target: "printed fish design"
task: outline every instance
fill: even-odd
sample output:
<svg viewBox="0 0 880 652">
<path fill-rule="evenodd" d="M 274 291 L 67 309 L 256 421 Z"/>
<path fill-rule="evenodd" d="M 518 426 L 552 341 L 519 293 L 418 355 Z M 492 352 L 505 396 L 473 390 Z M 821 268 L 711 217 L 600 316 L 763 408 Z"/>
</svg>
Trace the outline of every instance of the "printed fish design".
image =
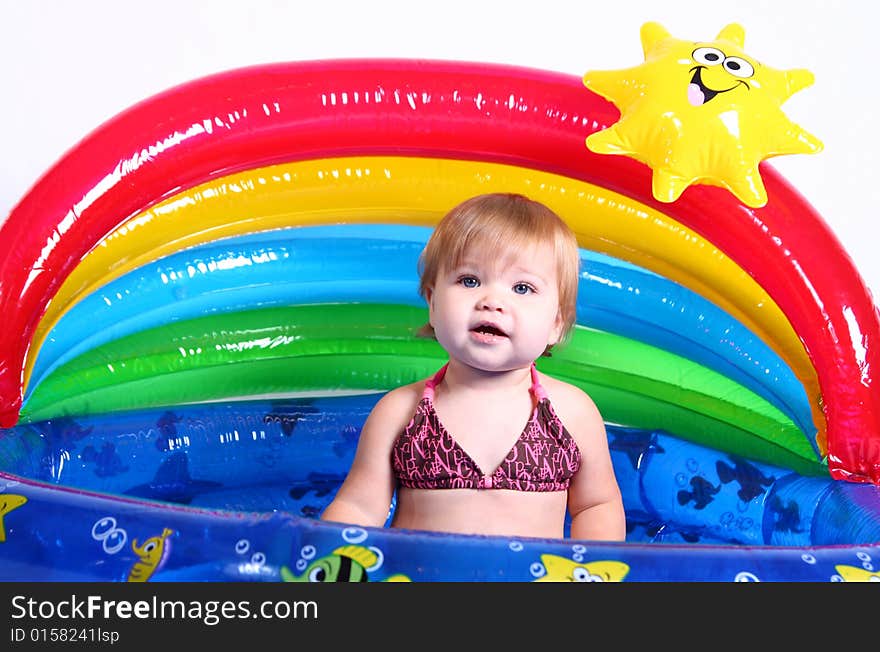
<svg viewBox="0 0 880 652">
<path fill-rule="evenodd" d="M 69 451 L 75 449 L 75 443 L 90 435 L 94 429 L 94 425 L 85 428 L 72 418 L 68 417 L 60 417 L 46 422 L 44 434 L 49 441 L 53 450 L 58 452 Z"/>
<path fill-rule="evenodd" d="M 694 508 L 698 510 L 703 509 L 714 500 L 714 496 L 720 491 L 720 485 L 716 487 L 700 476 L 693 476 L 690 481 L 691 491 L 682 490 L 678 492 L 677 498 L 680 505 L 684 505 L 691 501 L 694 501 Z"/>
<path fill-rule="evenodd" d="M 263 424 L 278 423 L 283 434 L 287 437 L 292 436 L 297 425 L 302 419 L 319 413 L 319 410 L 313 406 L 308 404 L 294 405 L 286 405 L 283 403 L 273 404 L 273 410 L 263 416 Z"/>
<path fill-rule="evenodd" d="M 845 582 L 880 582 L 880 570 L 876 570 L 870 571 L 863 568 L 847 565 L 836 565 L 835 568 Z"/>
<path fill-rule="evenodd" d="M 313 491 L 315 496 L 320 498 L 338 490 L 345 478 L 345 474 L 337 473 L 313 472 L 308 474 L 305 482 L 292 487 L 289 491 L 289 495 L 296 500 L 302 499 L 308 492 Z"/>
<path fill-rule="evenodd" d="M 176 424 L 182 421 L 182 418 L 172 411 L 165 411 L 156 422 L 156 426 L 159 434 L 155 445 L 159 451 L 166 452 L 182 445 L 181 439 L 178 435 Z"/>
<path fill-rule="evenodd" d="M 733 467 L 722 461 L 716 462 L 716 469 L 720 480 L 724 485 L 735 480 L 740 484 L 740 490 L 736 493 L 743 502 L 747 503 L 756 497 L 765 493 L 764 487 L 768 487 L 773 484 L 775 478 L 766 476 L 754 465 L 742 459 L 730 458 L 735 462 Z"/>
<path fill-rule="evenodd" d="M 93 426 L 85 428 L 69 417 L 62 417 L 49 420 L 37 426 L 31 426 L 36 430 L 46 439 L 49 449 L 46 456 L 41 460 L 41 467 L 37 478 L 52 482 L 57 481 L 56 470 L 60 460 L 68 456 L 77 448 L 77 444 L 91 434 L 94 428 Z"/>
<path fill-rule="evenodd" d="M 109 477 L 128 471 L 129 467 L 123 464 L 122 458 L 115 450 L 115 446 L 105 441 L 99 453 L 92 445 L 88 445 L 82 450 L 81 459 L 87 463 L 94 463 L 95 467 L 94 472 L 97 477 Z"/>
<path fill-rule="evenodd" d="M 545 575 L 535 580 L 535 582 L 622 582 L 628 573 L 630 568 L 626 563 L 612 560 L 607 560 L 584 563 L 580 563 L 564 557 L 550 554 L 542 554 L 541 561 L 547 571 Z"/>
<path fill-rule="evenodd" d="M 777 496 L 773 496 L 769 503 L 768 509 L 775 522 L 774 530 L 780 532 L 800 533 L 805 531 L 805 528 L 801 526 L 801 518 L 797 502 L 793 500 L 787 500 L 784 502 Z"/>
<path fill-rule="evenodd" d="M 168 528 L 164 528 L 162 534 L 148 538 L 140 547 L 135 539 L 132 543 L 132 549 L 140 559 L 132 566 L 126 582 L 147 582 L 153 574 L 165 561 L 170 553 L 171 544 L 168 538 L 174 531 Z"/>
<path fill-rule="evenodd" d="M 337 548 L 330 554 L 315 560 L 298 576 L 293 574 L 287 566 L 280 567 L 281 576 L 284 582 L 319 582 L 323 583 L 338 582 L 370 582 L 367 569 L 375 565 L 379 559 L 376 553 L 365 547 L 354 545 L 346 545 Z M 409 582 L 409 578 L 401 574 L 388 577 L 385 582 Z"/>
<path fill-rule="evenodd" d="M 620 428 L 615 430 L 608 449 L 625 454 L 634 470 L 638 470 L 641 463 L 647 453 L 654 453 L 661 454 L 666 452 L 657 442 L 657 437 L 656 433 L 639 430 L 628 430 Z"/>
<path fill-rule="evenodd" d="M 189 504 L 197 495 L 222 487 L 220 483 L 204 480 L 193 479 L 190 475 L 188 465 L 188 457 L 184 451 L 176 451 L 161 463 L 152 481 L 146 484 L 138 485 L 127 490 L 124 494 L 150 499 L 182 504 Z"/>
<path fill-rule="evenodd" d="M 7 514 L 27 502 L 27 497 L 16 494 L 8 494 L 4 493 L 0 495 L 0 543 L 6 542 L 6 534 L 4 518 Z"/>
</svg>

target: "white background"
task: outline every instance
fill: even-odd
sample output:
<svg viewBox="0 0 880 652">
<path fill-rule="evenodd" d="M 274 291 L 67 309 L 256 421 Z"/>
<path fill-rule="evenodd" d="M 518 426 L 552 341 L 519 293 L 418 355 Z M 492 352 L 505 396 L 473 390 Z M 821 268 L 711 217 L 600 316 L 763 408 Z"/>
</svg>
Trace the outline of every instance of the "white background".
<svg viewBox="0 0 880 652">
<path fill-rule="evenodd" d="M 619 69 L 642 63 L 639 27 L 650 19 L 662 23 L 677 39 L 712 40 L 726 23 L 738 22 L 746 29 L 745 53 L 776 69 L 805 68 L 816 74 L 815 84 L 796 94 L 782 106 L 789 118 L 824 142 L 823 153 L 775 157 L 769 162 L 815 206 L 847 250 L 874 296 L 880 291 L 880 252 L 875 241 L 880 167 L 878 162 L 880 78 L 877 8 L 862 0 L 794 0 L 715 2 L 692 0 L 533 0 L 439 0 L 434 3 L 415 0 L 313 0 L 309 2 L 272 0 L 153 0 L 146 2 L 111 0 L 0 0 L 0 220 L 5 220 L 10 210 L 44 171 L 95 127 L 125 108 L 171 86 L 212 73 L 253 64 L 295 60 L 385 56 L 508 63 L 580 75 L 591 69 Z"/>
</svg>

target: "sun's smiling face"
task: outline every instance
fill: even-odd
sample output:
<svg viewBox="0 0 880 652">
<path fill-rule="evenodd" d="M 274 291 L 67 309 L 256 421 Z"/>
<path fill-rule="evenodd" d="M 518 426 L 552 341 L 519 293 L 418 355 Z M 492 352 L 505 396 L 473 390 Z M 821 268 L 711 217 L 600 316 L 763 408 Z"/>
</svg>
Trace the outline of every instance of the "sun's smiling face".
<svg viewBox="0 0 880 652">
<path fill-rule="evenodd" d="M 807 70 L 779 71 L 764 65 L 743 52 L 744 31 L 736 23 L 723 28 L 714 41 L 694 42 L 674 38 L 658 23 L 645 23 L 640 34 L 646 62 L 633 68 L 614 71 L 591 71 L 584 76 L 584 84 L 619 107 L 622 119 L 608 128 L 588 136 L 586 146 L 596 153 L 629 155 L 653 168 L 653 194 L 658 201 L 673 202 L 691 183 L 702 183 L 727 188 L 748 206 L 760 207 L 768 200 L 757 168 L 762 159 L 782 154 L 819 152 L 823 144 L 786 118 L 780 107 L 793 93 L 811 84 L 814 76 Z"/>
<path fill-rule="evenodd" d="M 741 89 L 748 91 L 750 87 L 748 82 L 755 74 L 755 67 L 747 58 L 740 56 L 728 56 L 720 48 L 709 46 L 702 46 L 697 48 L 690 54 L 695 64 L 690 70 L 692 74 L 687 89 L 687 98 L 689 103 L 694 106 L 700 106 L 710 101 L 718 95 Z"/>
</svg>

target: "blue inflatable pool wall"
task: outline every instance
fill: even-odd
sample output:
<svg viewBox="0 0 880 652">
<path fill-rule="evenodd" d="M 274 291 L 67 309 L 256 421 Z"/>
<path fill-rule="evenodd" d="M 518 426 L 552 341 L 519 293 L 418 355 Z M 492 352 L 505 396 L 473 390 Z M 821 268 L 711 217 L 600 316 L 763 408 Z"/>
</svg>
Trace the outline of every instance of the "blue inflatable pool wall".
<svg viewBox="0 0 880 652">
<path fill-rule="evenodd" d="M 0 434 L 4 565 L 0 566 L 1 579 L 92 581 L 307 581 L 310 570 L 335 568 L 332 559 L 347 555 L 362 567 L 367 581 L 564 581 L 574 566 L 586 569 L 588 579 L 635 581 L 829 581 L 873 577 L 880 552 L 880 495 L 874 485 L 835 482 L 744 460 L 666 434 L 608 425 L 609 443 L 628 518 L 626 544 L 468 536 L 343 526 L 316 520 L 345 478 L 362 424 L 380 393 L 328 397 L 220 403 L 50 421 L 18 426 Z"/>
</svg>

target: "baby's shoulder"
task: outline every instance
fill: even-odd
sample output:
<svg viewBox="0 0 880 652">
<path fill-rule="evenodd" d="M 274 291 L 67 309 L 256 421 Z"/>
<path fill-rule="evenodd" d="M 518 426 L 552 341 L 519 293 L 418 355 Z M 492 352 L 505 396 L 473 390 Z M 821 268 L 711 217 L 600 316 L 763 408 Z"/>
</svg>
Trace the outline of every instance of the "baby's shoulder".
<svg viewBox="0 0 880 652">
<path fill-rule="evenodd" d="M 390 445 L 411 420 L 418 405 L 424 385 L 423 381 L 402 386 L 389 390 L 376 402 L 367 418 L 362 431 L 361 437 L 365 445 L 384 448 Z"/>
<path fill-rule="evenodd" d="M 592 403 L 592 400 L 588 394 L 579 387 L 573 384 L 542 373 L 539 373 L 539 380 L 542 385 L 552 400 L 563 401 L 584 401 Z"/>
<path fill-rule="evenodd" d="M 410 401 L 414 399 L 418 401 L 421 397 L 424 391 L 426 380 L 420 380 L 415 382 L 399 386 L 388 391 L 383 398 L 392 401 Z"/>
<path fill-rule="evenodd" d="M 424 389 L 425 381 L 418 381 L 391 389 L 382 396 L 373 408 L 373 412 L 385 415 L 402 413 L 403 414 L 410 414 L 414 411 L 420 400 Z"/>
<path fill-rule="evenodd" d="M 541 373 L 540 381 L 556 411 L 564 422 L 569 421 L 578 421 L 586 419 L 592 420 L 601 419 L 598 409 L 590 396 L 582 389 L 572 384 Z"/>
</svg>

